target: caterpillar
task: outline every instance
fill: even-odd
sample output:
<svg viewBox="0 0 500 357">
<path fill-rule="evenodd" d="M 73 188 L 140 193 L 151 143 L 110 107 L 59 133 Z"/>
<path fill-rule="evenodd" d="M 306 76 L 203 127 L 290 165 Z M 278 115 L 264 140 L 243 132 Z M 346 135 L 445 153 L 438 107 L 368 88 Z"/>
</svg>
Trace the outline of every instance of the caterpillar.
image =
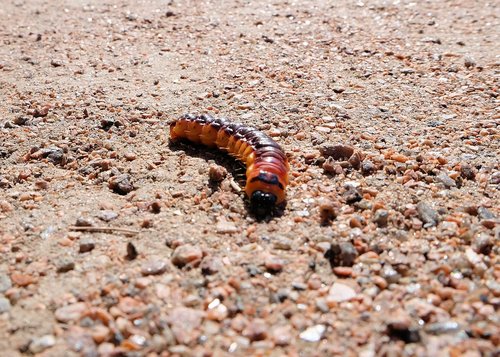
<svg viewBox="0 0 500 357">
<path fill-rule="evenodd" d="M 254 128 L 241 124 L 231 122 L 223 118 L 215 118 L 206 114 L 198 116 L 187 114 L 170 124 L 170 139 L 174 142 L 178 140 L 186 140 L 196 144 L 202 144 L 208 147 L 215 148 L 228 152 L 232 156 L 246 164 L 246 181 L 245 192 L 250 201 L 250 207 L 256 214 L 261 215 L 270 213 L 276 205 L 282 204 L 286 198 L 285 189 L 289 182 L 288 172 L 289 166 L 287 158 L 281 147 L 272 139 L 264 133 Z"/>
</svg>

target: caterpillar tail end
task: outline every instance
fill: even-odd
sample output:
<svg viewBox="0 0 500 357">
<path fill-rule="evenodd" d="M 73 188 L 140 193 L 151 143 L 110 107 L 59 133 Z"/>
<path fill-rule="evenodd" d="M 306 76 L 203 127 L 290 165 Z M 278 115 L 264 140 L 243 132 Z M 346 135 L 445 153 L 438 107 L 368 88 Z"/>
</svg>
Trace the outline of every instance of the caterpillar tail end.
<svg viewBox="0 0 500 357">
<path fill-rule="evenodd" d="M 170 124 L 169 137 L 169 138 L 171 142 L 175 142 L 179 140 L 180 137 L 176 131 L 177 131 L 176 126 L 177 126 L 177 122 L 173 122 Z"/>
</svg>

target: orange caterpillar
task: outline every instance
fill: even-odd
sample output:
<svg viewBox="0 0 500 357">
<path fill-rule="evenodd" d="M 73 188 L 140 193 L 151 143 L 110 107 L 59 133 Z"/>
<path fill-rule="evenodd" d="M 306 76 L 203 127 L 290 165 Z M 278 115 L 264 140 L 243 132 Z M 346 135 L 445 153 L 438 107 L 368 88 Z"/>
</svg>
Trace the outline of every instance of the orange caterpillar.
<svg viewBox="0 0 500 357">
<path fill-rule="evenodd" d="M 245 193 L 249 198 L 252 209 L 258 214 L 268 214 L 275 206 L 285 202 L 285 188 L 289 181 L 288 177 L 289 165 L 285 154 L 279 145 L 271 138 L 256 129 L 240 124 L 232 123 L 225 119 L 216 119 L 208 115 L 195 116 L 188 113 L 170 125 L 170 137 L 173 141 L 184 139 L 197 144 L 201 144 L 211 147 L 216 147 L 227 152 L 247 165 Z"/>
</svg>

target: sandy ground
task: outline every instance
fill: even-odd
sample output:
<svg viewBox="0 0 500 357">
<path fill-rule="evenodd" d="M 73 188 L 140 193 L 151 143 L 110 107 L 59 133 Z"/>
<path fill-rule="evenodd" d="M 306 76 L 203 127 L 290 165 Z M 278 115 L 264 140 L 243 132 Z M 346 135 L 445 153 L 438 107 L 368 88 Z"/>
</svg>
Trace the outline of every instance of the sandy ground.
<svg viewBox="0 0 500 357">
<path fill-rule="evenodd" d="M 82 1 L 4 0 L 0 10 L 0 348 L 4 356 L 39 354 L 45 356 L 284 356 L 498 356 L 500 339 L 499 192 L 499 6 L 493 1 L 238 1 Z M 259 128 L 275 138 L 289 155 L 291 176 L 286 210 L 259 222 L 249 212 L 237 184 L 242 185 L 242 167 L 220 153 L 184 145 L 168 145 L 168 122 L 187 112 L 224 116 Z M 209 166 L 223 165 L 230 173 L 219 185 L 209 182 Z"/>
</svg>

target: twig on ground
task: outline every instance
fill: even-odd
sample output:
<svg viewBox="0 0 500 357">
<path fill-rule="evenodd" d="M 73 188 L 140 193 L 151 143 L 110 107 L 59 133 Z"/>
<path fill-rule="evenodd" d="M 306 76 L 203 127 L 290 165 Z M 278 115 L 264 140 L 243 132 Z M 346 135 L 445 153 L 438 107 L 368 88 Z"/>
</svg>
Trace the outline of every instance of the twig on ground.
<svg viewBox="0 0 500 357">
<path fill-rule="evenodd" d="M 122 233 L 126 235 L 135 235 L 139 233 L 139 231 L 125 228 L 115 227 L 109 227 L 81 226 L 71 226 L 67 229 L 74 231 L 96 232 L 118 232 Z"/>
</svg>

